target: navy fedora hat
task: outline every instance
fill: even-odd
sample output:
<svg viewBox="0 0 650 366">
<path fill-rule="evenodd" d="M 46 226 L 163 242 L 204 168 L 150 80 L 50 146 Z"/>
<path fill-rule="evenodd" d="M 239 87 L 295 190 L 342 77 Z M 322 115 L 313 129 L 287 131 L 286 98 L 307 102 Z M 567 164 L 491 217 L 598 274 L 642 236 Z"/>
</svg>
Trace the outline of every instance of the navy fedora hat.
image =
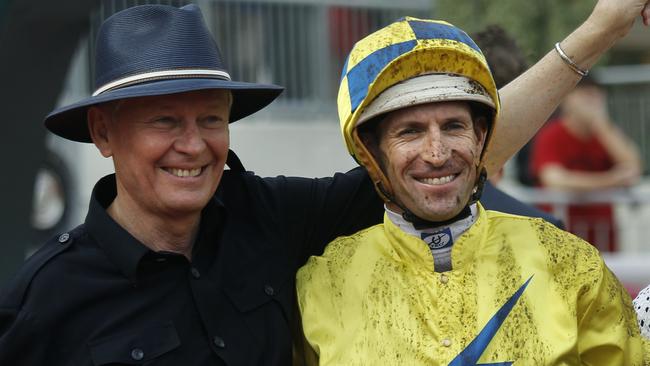
<svg viewBox="0 0 650 366">
<path fill-rule="evenodd" d="M 164 5 L 142 5 L 126 9 L 111 16 L 102 24 L 97 36 L 95 55 L 95 84 L 97 88 L 91 96 L 73 104 L 56 109 L 45 118 L 45 126 L 52 132 L 67 139 L 83 142 L 91 142 L 87 124 L 86 111 L 89 106 L 114 100 L 137 97 L 172 94 L 198 90 L 215 89 L 229 89 L 233 96 L 230 118 L 232 122 L 254 113 L 268 105 L 282 92 L 283 88 L 279 86 L 233 81 L 224 64 L 218 47 L 206 26 L 198 6 L 191 4 L 180 8 Z"/>
</svg>

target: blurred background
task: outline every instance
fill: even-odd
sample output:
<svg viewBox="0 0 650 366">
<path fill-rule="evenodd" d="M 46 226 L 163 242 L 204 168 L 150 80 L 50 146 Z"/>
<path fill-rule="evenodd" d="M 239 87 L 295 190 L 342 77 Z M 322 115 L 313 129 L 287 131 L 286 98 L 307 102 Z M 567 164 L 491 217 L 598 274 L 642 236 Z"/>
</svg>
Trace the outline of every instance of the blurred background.
<svg viewBox="0 0 650 366">
<path fill-rule="evenodd" d="M 506 0 L 332 0 L 200 0 L 195 2 L 201 7 L 235 80 L 274 83 L 287 87 L 280 99 L 267 109 L 231 126 L 232 146 L 248 169 L 260 175 L 326 176 L 356 166 L 345 150 L 339 130 L 335 100 L 344 57 L 357 39 L 404 15 L 447 20 L 473 33 L 493 24 L 500 25 L 514 38 L 531 65 L 586 18 L 596 1 L 588 0 L 556 0 L 534 1 Z M 47 133 L 42 124 L 43 117 L 55 107 L 82 99 L 94 91 L 92 55 L 96 31 L 103 20 L 126 7 L 149 3 L 184 5 L 190 1 L 67 0 L 63 2 L 40 0 L 0 0 L 0 98 L 3 130 L 0 134 L 0 159 L 5 172 L 0 188 L 2 233 L 0 263 L 0 284 L 10 277 L 26 257 L 47 239 L 83 222 L 91 189 L 98 178 L 113 171 L 111 161 L 100 156 L 93 145 L 69 142 Z M 498 187 L 523 201 L 537 205 L 543 204 L 557 217 L 569 224 L 568 207 L 580 203 L 610 204 L 614 211 L 616 245 L 613 249 L 605 243 L 596 243 L 610 266 L 633 293 L 650 282 L 650 182 L 644 177 L 635 186 L 580 193 L 542 189 L 529 173 L 528 159 L 524 156 L 509 163 Z M 592 72 L 607 91 L 607 104 L 612 121 L 638 146 L 644 173 L 650 171 L 650 126 L 646 127 L 650 118 L 650 34 L 638 22 L 628 37 L 617 44 Z M 610 235 L 611 228 L 587 222 L 598 226 L 603 235 Z"/>
</svg>

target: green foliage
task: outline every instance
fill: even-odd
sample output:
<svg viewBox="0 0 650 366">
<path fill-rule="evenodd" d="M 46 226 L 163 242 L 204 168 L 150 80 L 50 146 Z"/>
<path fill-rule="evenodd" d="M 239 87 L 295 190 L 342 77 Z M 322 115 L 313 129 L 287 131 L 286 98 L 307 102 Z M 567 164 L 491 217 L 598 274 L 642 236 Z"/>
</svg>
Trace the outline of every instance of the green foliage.
<svg viewBox="0 0 650 366">
<path fill-rule="evenodd" d="M 530 61 L 535 61 L 551 50 L 555 42 L 560 41 L 585 20 L 595 5 L 596 0 L 435 0 L 434 17 L 448 21 L 464 29 L 470 34 L 481 30 L 491 24 L 498 24 L 514 37 Z"/>
</svg>

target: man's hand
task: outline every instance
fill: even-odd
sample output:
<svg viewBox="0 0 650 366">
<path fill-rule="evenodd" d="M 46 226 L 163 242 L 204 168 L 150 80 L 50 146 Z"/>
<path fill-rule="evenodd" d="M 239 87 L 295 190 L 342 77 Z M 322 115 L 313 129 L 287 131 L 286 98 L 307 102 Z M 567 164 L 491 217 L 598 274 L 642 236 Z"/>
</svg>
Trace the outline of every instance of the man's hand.
<svg viewBox="0 0 650 366">
<path fill-rule="evenodd" d="M 624 37 L 630 30 L 637 16 L 641 15 L 644 23 L 647 27 L 650 23 L 650 2 L 646 0 L 599 0 L 592 13 L 586 21 L 590 23 L 598 29 L 610 31 L 619 38 Z"/>
</svg>

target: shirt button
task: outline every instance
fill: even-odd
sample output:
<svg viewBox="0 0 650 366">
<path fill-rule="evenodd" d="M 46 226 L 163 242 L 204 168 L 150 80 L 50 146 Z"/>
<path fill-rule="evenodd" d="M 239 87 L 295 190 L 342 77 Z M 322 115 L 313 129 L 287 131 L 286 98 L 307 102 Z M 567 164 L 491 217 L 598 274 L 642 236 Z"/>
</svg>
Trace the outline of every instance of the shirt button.
<svg viewBox="0 0 650 366">
<path fill-rule="evenodd" d="M 440 279 L 441 283 L 443 284 L 447 284 L 449 281 L 449 277 L 447 275 L 443 274 L 441 274 Z"/>
<path fill-rule="evenodd" d="M 143 359 L 144 358 L 144 354 L 143 350 L 139 348 L 136 348 L 131 351 L 131 356 L 133 360 L 139 361 Z"/>
<path fill-rule="evenodd" d="M 199 279 L 200 277 L 201 276 L 199 270 L 194 267 L 192 267 L 191 270 L 191 274 L 195 279 Z"/>
<path fill-rule="evenodd" d="M 60 235 L 58 239 L 58 242 L 62 244 L 67 243 L 69 241 L 70 237 L 69 233 L 64 233 Z"/>
<path fill-rule="evenodd" d="M 452 341 L 449 339 L 444 339 L 441 341 L 441 345 L 445 347 L 450 347 L 452 345 Z"/>
<path fill-rule="evenodd" d="M 220 337 L 218 336 L 214 336 L 213 339 L 213 343 L 216 347 L 221 348 L 225 348 L 225 344 L 224 340 Z"/>
<path fill-rule="evenodd" d="M 273 296 L 274 294 L 274 289 L 273 287 L 269 285 L 265 285 L 264 288 L 265 293 L 270 296 Z"/>
</svg>

